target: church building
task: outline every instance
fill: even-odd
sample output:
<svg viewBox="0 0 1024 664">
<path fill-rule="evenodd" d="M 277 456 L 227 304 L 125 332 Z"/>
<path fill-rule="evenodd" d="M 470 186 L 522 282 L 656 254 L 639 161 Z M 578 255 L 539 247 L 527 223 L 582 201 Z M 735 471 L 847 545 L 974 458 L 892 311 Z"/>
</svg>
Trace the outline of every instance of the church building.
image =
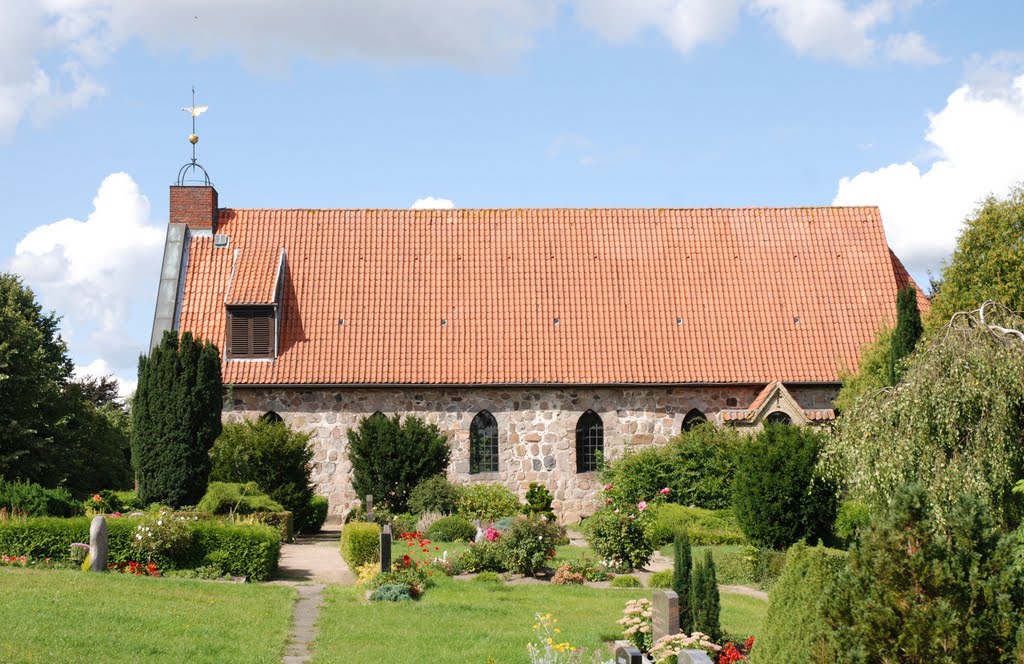
<svg viewBox="0 0 1024 664">
<path fill-rule="evenodd" d="M 768 421 L 820 426 L 832 421 L 841 372 L 857 370 L 860 349 L 895 318 L 897 290 L 913 282 L 888 245 L 876 207 L 689 209 L 224 209 L 208 180 L 194 187 L 180 183 L 170 189 L 170 213 L 152 342 L 167 329 L 188 331 L 219 346 L 228 401 L 224 420 L 279 416 L 293 428 L 311 433 L 315 452 L 314 483 L 337 516 L 354 505 L 346 435 L 374 412 L 420 416 L 448 435 L 453 455 L 447 476 L 456 483 L 499 482 L 523 496 L 530 482 L 541 482 L 555 495 L 554 510 L 567 522 L 596 510 L 598 462 L 644 446 L 659 445 L 701 420 L 754 431 Z"/>
</svg>

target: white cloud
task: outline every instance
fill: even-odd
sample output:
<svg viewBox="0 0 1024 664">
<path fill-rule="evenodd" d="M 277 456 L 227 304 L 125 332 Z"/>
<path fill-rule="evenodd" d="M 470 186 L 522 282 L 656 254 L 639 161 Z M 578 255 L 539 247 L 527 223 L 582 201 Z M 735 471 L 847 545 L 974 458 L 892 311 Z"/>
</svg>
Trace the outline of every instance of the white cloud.
<svg viewBox="0 0 1024 664">
<path fill-rule="evenodd" d="M 53 309 L 63 317 L 62 330 L 74 359 L 87 358 L 90 366 L 99 361 L 120 379 L 134 374 L 138 354 L 146 349 L 153 312 L 153 295 L 158 280 L 165 230 L 164 226 L 151 223 L 149 202 L 129 175 L 115 172 L 103 181 L 93 202 L 94 210 L 85 221 L 69 218 L 34 228 L 18 244 L 7 268 L 23 276 L 47 309 Z"/>
<path fill-rule="evenodd" d="M 885 51 L 888 59 L 905 64 L 938 65 L 945 60 L 929 47 L 923 35 L 916 32 L 896 34 L 890 36 L 887 41 Z"/>
<path fill-rule="evenodd" d="M 411 205 L 410 209 L 416 210 L 435 209 L 454 209 L 455 207 L 454 203 L 451 199 L 437 198 L 429 196 L 427 197 L 418 199 Z"/>
<path fill-rule="evenodd" d="M 622 43 L 634 38 L 644 29 L 654 29 L 660 32 L 681 52 L 688 52 L 700 45 L 722 37 L 732 30 L 739 17 L 739 11 L 743 0 L 634 0 L 627 2 L 620 0 L 575 0 L 575 11 L 577 18 L 587 27 L 613 43 Z"/>
<path fill-rule="evenodd" d="M 843 0 L 753 0 L 752 5 L 755 10 L 763 12 L 782 38 L 800 54 L 808 54 L 824 58 L 836 58 L 850 64 L 860 64 L 870 59 L 875 52 L 876 43 L 869 33 L 876 26 L 892 19 L 893 6 L 889 0 L 875 0 L 855 9 L 848 8 Z"/>
<path fill-rule="evenodd" d="M 989 193 L 1004 196 L 1012 185 L 1024 179 L 1024 113 L 1024 74 L 1015 78 L 1001 94 L 978 95 L 968 83 L 951 94 L 942 110 L 929 116 L 929 128 L 925 137 L 939 156 L 936 161 L 924 169 L 911 162 L 897 163 L 842 179 L 833 203 L 837 205 L 876 205 L 880 206 L 890 246 L 912 270 L 934 269 L 951 252 L 964 220 Z"/>
</svg>

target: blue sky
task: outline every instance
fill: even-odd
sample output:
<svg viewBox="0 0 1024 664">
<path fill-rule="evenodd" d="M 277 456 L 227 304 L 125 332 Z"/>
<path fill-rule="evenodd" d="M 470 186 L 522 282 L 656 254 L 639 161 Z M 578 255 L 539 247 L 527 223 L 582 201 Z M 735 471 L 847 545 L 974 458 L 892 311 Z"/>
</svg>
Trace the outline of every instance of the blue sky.
<svg viewBox="0 0 1024 664">
<path fill-rule="evenodd" d="M 6 203 L 0 243 L 0 269 L 19 272 L 47 307 L 59 312 L 72 355 L 83 372 L 116 374 L 130 388 L 137 356 L 148 342 L 170 185 L 189 156 L 191 86 L 210 110 L 198 118 L 199 155 L 227 207 L 409 207 L 425 198 L 459 207 L 608 206 L 666 207 L 878 204 L 892 246 L 921 281 L 948 255 L 963 217 L 989 192 L 1001 195 L 1024 178 L 1024 2 L 940 0 L 460 0 L 302 0 L 4 0 L 0 5 L 0 185 Z"/>
</svg>

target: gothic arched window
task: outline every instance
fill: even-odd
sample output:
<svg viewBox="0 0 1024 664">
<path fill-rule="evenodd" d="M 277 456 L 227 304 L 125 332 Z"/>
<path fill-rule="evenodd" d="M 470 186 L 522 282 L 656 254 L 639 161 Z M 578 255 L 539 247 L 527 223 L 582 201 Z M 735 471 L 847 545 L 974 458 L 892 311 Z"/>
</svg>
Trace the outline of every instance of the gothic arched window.
<svg viewBox="0 0 1024 664">
<path fill-rule="evenodd" d="M 707 419 L 703 412 L 698 409 L 694 408 L 687 413 L 683 420 L 681 427 L 682 431 L 688 431 L 698 425 L 707 421 Z"/>
<path fill-rule="evenodd" d="M 604 454 L 603 441 L 603 424 L 599 415 L 592 410 L 588 410 L 579 418 L 576 428 L 576 466 L 579 473 L 596 471 L 599 463 Z"/>
<path fill-rule="evenodd" d="M 496 419 L 489 411 L 483 410 L 478 413 L 471 422 L 470 431 L 470 474 L 475 474 L 487 472 L 497 472 L 499 455 L 498 450 L 498 432 Z"/>
</svg>

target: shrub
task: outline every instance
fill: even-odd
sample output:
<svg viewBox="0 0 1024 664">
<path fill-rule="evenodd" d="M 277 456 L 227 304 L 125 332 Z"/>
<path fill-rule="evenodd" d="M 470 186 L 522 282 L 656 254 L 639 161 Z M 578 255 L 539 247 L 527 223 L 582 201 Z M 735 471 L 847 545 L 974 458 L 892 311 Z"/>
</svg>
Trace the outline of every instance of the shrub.
<svg viewBox="0 0 1024 664">
<path fill-rule="evenodd" d="M 786 563 L 786 553 L 774 550 L 746 545 L 743 549 L 743 558 L 747 567 L 747 575 L 752 583 L 763 588 L 768 588 L 772 586 L 782 573 Z M 827 550 L 836 553 L 842 553 L 832 549 Z"/>
<path fill-rule="evenodd" d="M 312 533 L 319 532 L 327 519 L 329 507 L 329 502 L 327 498 L 319 495 L 314 495 L 310 501 L 311 519 L 308 524 L 310 529 L 306 532 Z"/>
<path fill-rule="evenodd" d="M 644 587 L 642 583 L 637 577 L 630 575 L 620 575 L 613 578 L 610 583 L 610 586 L 614 588 L 639 588 Z"/>
<path fill-rule="evenodd" d="M 403 584 L 395 584 L 389 583 L 381 586 L 374 591 L 370 597 L 370 601 L 386 601 L 390 602 L 409 601 L 413 599 L 411 592 L 410 586 Z"/>
<path fill-rule="evenodd" d="M 294 527 L 299 532 L 315 532 L 319 527 L 312 503 L 314 496 L 310 480 L 313 451 L 309 443 L 311 434 L 293 431 L 283 421 L 260 420 L 225 424 L 210 452 L 212 463 L 210 479 L 214 481 L 245 483 L 254 482 L 266 494 L 293 513 Z"/>
<path fill-rule="evenodd" d="M 679 623 L 680 631 L 684 633 L 691 633 L 693 629 L 693 616 L 690 600 L 692 581 L 692 551 L 690 541 L 686 532 L 682 531 L 675 535 L 673 543 L 673 567 L 671 581 L 671 586 L 679 599 Z"/>
<path fill-rule="evenodd" d="M 28 516 L 37 516 L 72 517 L 82 513 L 82 504 L 74 499 L 69 491 L 61 487 L 48 489 L 32 482 L 7 481 L 0 477 L 0 508 L 5 508 L 11 513 L 18 513 Z"/>
<path fill-rule="evenodd" d="M 552 583 L 558 585 L 582 585 L 585 581 L 584 575 L 578 572 L 573 571 L 571 564 L 563 564 L 558 567 L 552 579 Z"/>
<path fill-rule="evenodd" d="M 98 493 L 110 506 L 113 511 L 124 513 L 143 510 L 146 506 L 141 500 L 137 492 L 132 491 L 103 490 Z"/>
<path fill-rule="evenodd" d="M 783 662 L 829 664 L 838 660 L 829 643 L 829 630 L 825 622 L 824 599 L 833 592 L 838 573 L 843 564 L 843 558 L 829 553 L 824 547 L 808 547 L 803 543 L 797 543 L 788 550 L 784 570 L 771 590 L 768 610 L 762 632 L 757 641 L 753 662 Z"/>
<path fill-rule="evenodd" d="M 243 517 L 236 519 L 236 522 L 267 525 L 280 531 L 282 542 L 292 542 L 294 538 L 293 516 L 291 512 L 283 511 L 285 512 L 254 512 Z"/>
<path fill-rule="evenodd" d="M 196 507 L 197 511 L 223 515 L 231 513 L 242 515 L 250 514 L 254 512 L 284 512 L 283 506 L 270 498 L 258 488 L 255 482 L 245 484 L 221 482 L 210 482 L 207 491 Z"/>
<path fill-rule="evenodd" d="M 389 584 L 395 584 L 408 586 L 412 599 L 418 599 L 426 589 L 433 586 L 433 580 L 427 573 L 427 569 L 414 565 L 404 566 L 400 563 L 396 563 L 390 571 L 378 574 L 367 584 L 370 589 L 376 589 Z"/>
<path fill-rule="evenodd" d="M 628 569 L 641 567 L 649 561 L 654 549 L 647 532 L 641 520 L 628 518 L 632 515 L 617 513 L 610 509 L 601 509 L 583 522 L 583 531 L 591 547 L 607 566 L 619 568 L 623 567 Z"/>
<path fill-rule="evenodd" d="M 835 514 L 836 504 L 835 491 L 832 484 L 816 474 L 815 468 L 823 442 L 822 434 L 807 428 L 785 425 L 768 425 L 745 447 L 740 455 L 734 489 L 735 515 L 744 533 L 752 543 L 776 549 L 783 549 L 802 539 L 814 541 L 828 536 Z"/>
<path fill-rule="evenodd" d="M 419 418 L 411 415 L 402 422 L 399 415 L 390 418 L 376 412 L 361 421 L 358 427 L 348 432 L 349 456 L 353 470 L 353 488 L 358 496 L 372 495 L 394 513 L 407 511 L 410 494 L 414 487 L 425 479 L 446 472 L 450 457 L 450 450 L 446 439 L 436 425 L 429 425 Z"/>
<path fill-rule="evenodd" d="M 461 541 L 472 542 L 476 535 L 476 527 L 464 518 L 456 515 L 449 515 L 441 518 L 433 522 L 427 530 L 426 535 L 430 540 L 449 542 Z"/>
<path fill-rule="evenodd" d="M 506 567 L 510 571 L 532 576 L 556 555 L 555 548 L 564 533 L 563 529 L 555 523 L 542 516 L 524 515 L 514 519 L 509 530 L 502 534 L 498 541 Z"/>
<path fill-rule="evenodd" d="M 181 566 L 194 568 L 200 566 L 210 552 L 219 551 L 225 566 L 225 573 L 259 582 L 267 580 L 277 567 L 280 554 L 280 534 L 278 530 L 269 526 L 226 524 L 213 521 L 199 521 L 192 524 L 192 544 L 187 560 L 180 561 Z"/>
<path fill-rule="evenodd" d="M 672 489 L 668 499 L 675 503 L 710 509 L 722 509 L 730 507 L 732 485 L 736 464 L 736 458 L 743 436 L 730 427 L 717 427 L 710 423 L 703 423 L 674 437 L 666 446 L 649 448 L 627 453 L 621 458 L 610 463 L 602 474 L 602 480 L 615 486 L 623 501 L 634 504 L 642 500 L 648 500 L 664 487 Z"/>
<path fill-rule="evenodd" d="M 418 530 L 418 520 L 416 516 L 408 513 L 394 515 L 391 519 L 392 531 L 396 535 L 404 532 L 414 532 Z"/>
<path fill-rule="evenodd" d="M 715 564 L 711 552 L 706 550 L 704 562 L 698 561 L 693 570 L 690 592 L 690 601 L 693 624 L 693 630 L 708 635 L 712 641 L 718 642 L 722 635 L 720 623 L 720 601 Z"/>
<path fill-rule="evenodd" d="M 502 572 L 507 570 L 504 559 L 503 552 L 498 542 L 489 542 L 485 540 L 472 545 L 460 555 L 457 563 L 464 573 L 475 573 L 487 571 Z"/>
<path fill-rule="evenodd" d="M 495 571 L 482 571 L 473 578 L 473 582 L 499 585 L 503 585 L 505 580 Z"/>
<path fill-rule="evenodd" d="M 924 485 L 916 484 L 902 487 L 851 548 L 846 567 L 825 603 L 825 614 L 839 661 L 961 662 L 966 664 L 1012 660 L 1006 656 L 1016 648 L 1019 629 L 1024 619 L 1024 579 L 1013 567 L 1014 547 L 1020 545 L 1010 536 L 1001 536 L 982 497 L 969 494 L 960 495 L 953 510 L 932 506 Z"/>
<path fill-rule="evenodd" d="M 341 534 L 340 547 L 342 557 L 350 569 L 356 569 L 364 564 L 379 560 L 380 537 L 381 527 L 375 523 L 353 522 L 344 526 Z"/>
<path fill-rule="evenodd" d="M 444 516 L 438 512 L 425 512 L 419 516 L 418 520 L 417 520 L 415 529 L 416 531 L 426 533 L 432 524 Z"/>
<path fill-rule="evenodd" d="M 647 584 L 650 588 L 667 589 L 674 589 L 673 584 L 673 570 L 664 570 L 652 573 Z"/>
<path fill-rule="evenodd" d="M 553 500 L 553 496 L 547 488 L 543 485 L 535 482 L 531 482 L 525 496 L 526 500 L 526 504 L 522 508 L 523 513 L 532 514 L 543 515 L 553 521 L 555 520 L 555 516 L 551 509 Z"/>
<path fill-rule="evenodd" d="M 409 509 L 412 513 L 417 515 L 429 512 L 439 512 L 444 515 L 453 514 L 457 508 L 459 496 L 459 488 L 450 482 L 442 475 L 434 475 L 417 484 L 410 494 L 409 501 Z"/>
<path fill-rule="evenodd" d="M 136 523 L 134 537 L 131 541 L 131 549 L 137 555 L 135 559 L 149 562 L 159 559 L 172 558 L 181 551 L 188 549 L 192 539 L 191 524 L 183 517 L 175 516 L 172 512 L 166 511 L 161 513 L 147 514 Z"/>
<path fill-rule="evenodd" d="M 513 516 L 519 513 L 521 505 L 518 497 L 503 485 L 487 483 L 469 485 L 463 488 L 460 494 L 458 505 L 458 514 L 468 519 L 486 522 L 493 522 L 505 517 Z"/>
<path fill-rule="evenodd" d="M 850 546 L 857 537 L 862 529 L 870 523 L 869 507 L 866 503 L 854 500 L 848 500 L 840 503 L 837 513 L 834 528 L 835 535 L 846 547 Z"/>
<path fill-rule="evenodd" d="M 659 547 L 671 541 L 677 531 L 685 530 L 689 536 L 691 543 L 695 545 L 707 545 L 711 546 L 741 544 L 747 542 L 731 510 L 707 510 L 700 508 L 684 506 L 672 503 L 665 503 L 654 507 L 652 521 L 648 529 L 653 546 Z"/>
</svg>

